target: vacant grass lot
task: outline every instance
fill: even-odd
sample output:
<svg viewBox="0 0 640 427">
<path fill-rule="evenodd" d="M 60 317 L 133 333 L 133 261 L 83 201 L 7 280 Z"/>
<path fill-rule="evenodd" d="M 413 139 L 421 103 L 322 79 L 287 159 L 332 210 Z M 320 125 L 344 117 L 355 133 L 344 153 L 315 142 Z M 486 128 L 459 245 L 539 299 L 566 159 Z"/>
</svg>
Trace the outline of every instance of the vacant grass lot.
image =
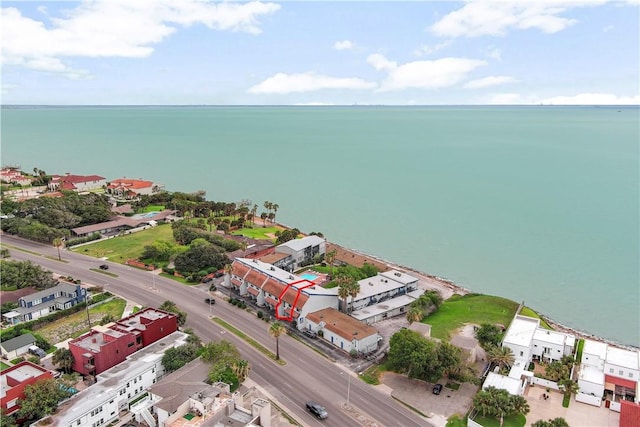
<svg viewBox="0 0 640 427">
<path fill-rule="evenodd" d="M 0 362 L 0 370 L 4 370 L 10 367 L 11 366 L 4 363 L 5 362 Z"/>
<path fill-rule="evenodd" d="M 120 263 L 124 263 L 127 259 L 136 259 L 142 254 L 144 247 L 151 244 L 156 241 L 161 240 L 174 242 L 171 224 L 162 224 L 143 231 L 134 233 L 128 235 L 120 236 L 75 248 L 73 251 L 98 258 L 106 257 L 111 261 Z"/>
<path fill-rule="evenodd" d="M 276 226 L 263 228 L 262 226 L 257 226 L 254 228 L 245 228 L 238 230 L 232 232 L 233 235 L 239 235 L 254 239 L 268 239 L 274 241 L 276 240 L 273 237 L 276 231 L 281 231 L 285 229 Z"/>
<path fill-rule="evenodd" d="M 46 339 L 49 343 L 54 344 L 68 339 L 77 337 L 89 331 L 87 320 L 87 314 L 85 310 L 73 314 L 64 318 L 58 320 L 46 326 L 35 331 Z M 97 325 L 104 316 L 109 315 L 116 319 L 121 319 L 126 303 L 125 299 L 115 298 L 111 300 L 90 308 L 89 313 L 92 325 Z"/>
<path fill-rule="evenodd" d="M 447 340 L 451 338 L 452 332 L 468 323 L 483 324 L 481 323 L 501 324 L 505 327 L 509 325 L 519 305 L 513 301 L 500 297 L 475 294 L 468 294 L 463 296 L 455 295 L 444 302 L 436 313 L 424 319 L 423 322 L 432 325 L 431 335 L 436 338 Z"/>
</svg>

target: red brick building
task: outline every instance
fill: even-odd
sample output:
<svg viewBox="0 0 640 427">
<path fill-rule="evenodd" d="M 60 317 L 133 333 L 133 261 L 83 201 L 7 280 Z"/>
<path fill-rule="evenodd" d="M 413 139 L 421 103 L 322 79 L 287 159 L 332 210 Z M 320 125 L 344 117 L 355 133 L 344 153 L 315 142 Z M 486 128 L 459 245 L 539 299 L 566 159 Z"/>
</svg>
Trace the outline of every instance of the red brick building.
<svg viewBox="0 0 640 427">
<path fill-rule="evenodd" d="M 52 379 L 53 375 L 51 371 L 27 361 L 25 361 L 4 370 L 0 374 L 0 383 L 1 393 L 0 406 L 3 412 L 9 415 L 20 409 L 20 407 L 17 403 L 19 399 L 24 399 L 25 395 L 24 391 L 26 387 L 44 379 Z"/>
<path fill-rule="evenodd" d="M 143 348 L 176 331 L 178 327 L 177 315 L 153 308 L 148 308 L 120 320 L 104 331 L 93 330 L 88 333 L 69 342 L 69 348 L 74 357 L 73 370 L 82 374 L 94 376 L 122 362 L 130 355 Z"/>
</svg>

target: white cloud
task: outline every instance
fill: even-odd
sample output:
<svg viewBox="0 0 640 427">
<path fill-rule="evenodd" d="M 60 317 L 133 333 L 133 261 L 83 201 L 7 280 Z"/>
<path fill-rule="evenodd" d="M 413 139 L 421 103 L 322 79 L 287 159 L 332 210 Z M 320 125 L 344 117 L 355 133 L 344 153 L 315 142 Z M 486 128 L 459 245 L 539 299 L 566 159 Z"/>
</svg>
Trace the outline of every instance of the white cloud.
<svg viewBox="0 0 640 427">
<path fill-rule="evenodd" d="M 478 67 L 486 65 L 485 61 L 462 58 L 446 58 L 430 61 L 416 61 L 399 65 L 395 62 L 390 61 L 380 54 L 372 54 L 366 59 L 376 70 L 388 72 L 387 76 L 380 86 L 379 91 L 403 90 L 409 88 L 436 89 L 453 86 L 464 79 L 467 75 Z"/>
<path fill-rule="evenodd" d="M 10 84 L 2 84 L 0 88 L 0 93 L 2 94 L 6 94 L 10 92 L 11 90 L 16 88 L 17 86 L 18 85 Z"/>
<path fill-rule="evenodd" d="M 294 74 L 278 73 L 270 77 L 249 89 L 249 93 L 260 94 L 285 94 L 297 92 L 308 92 L 326 89 L 340 89 L 347 90 L 370 89 L 377 87 L 376 83 L 357 78 L 342 78 L 320 75 L 311 72 Z"/>
<path fill-rule="evenodd" d="M 392 61 L 387 60 L 382 54 L 372 54 L 367 57 L 367 62 L 374 67 L 377 71 L 389 71 L 397 68 L 397 63 Z"/>
<path fill-rule="evenodd" d="M 348 40 L 344 40 L 342 41 L 338 41 L 334 43 L 333 47 L 337 50 L 350 50 L 355 48 L 355 44 L 352 42 Z"/>
<path fill-rule="evenodd" d="M 540 103 L 546 105 L 640 105 L 640 96 L 636 95 L 632 96 L 620 96 L 608 93 L 582 93 L 577 95 L 567 96 L 558 96 L 541 100 Z"/>
<path fill-rule="evenodd" d="M 537 29 L 545 33 L 555 33 L 577 23 L 577 20 L 558 16 L 570 8 L 596 5 L 604 1 L 600 0 L 582 2 L 576 1 L 547 1 L 538 2 L 499 2 L 495 1 L 485 2 L 475 1 L 467 3 L 461 8 L 446 15 L 428 29 L 436 35 L 450 37 L 473 37 L 486 35 L 499 36 L 505 35 L 509 30 Z"/>
<path fill-rule="evenodd" d="M 175 32 L 179 26 L 186 27 L 197 24 L 202 24 L 213 30 L 241 31 L 253 34 L 260 33 L 258 18 L 274 13 L 281 7 L 277 4 L 256 2 L 244 3 L 208 3 L 195 1 L 149 0 L 132 1 L 126 0 L 85 1 L 67 12 L 63 18 L 51 18 L 51 26 L 47 27 L 44 22 L 23 16 L 17 8 L 2 8 L 3 38 L 2 65 L 18 65 L 55 72 L 69 73 L 70 69 L 60 62 L 66 57 L 121 57 L 140 58 L 147 57 L 153 53 L 153 46 Z"/>
<path fill-rule="evenodd" d="M 507 76 L 489 76 L 487 77 L 470 81 L 466 83 L 463 87 L 470 89 L 476 89 L 499 85 L 509 83 L 518 82 L 515 78 Z"/>
<path fill-rule="evenodd" d="M 612 25 L 608 25 L 603 28 L 603 32 L 605 32 L 605 33 L 610 31 L 614 29 L 614 26 Z"/>
<path fill-rule="evenodd" d="M 502 53 L 500 49 L 489 47 L 487 54 L 488 57 L 495 60 L 500 61 L 502 60 Z"/>
<path fill-rule="evenodd" d="M 419 56 L 428 55 L 436 52 L 452 44 L 453 40 L 447 40 L 443 42 L 432 46 L 426 45 L 421 45 L 418 49 L 414 50 L 414 55 Z"/>
</svg>

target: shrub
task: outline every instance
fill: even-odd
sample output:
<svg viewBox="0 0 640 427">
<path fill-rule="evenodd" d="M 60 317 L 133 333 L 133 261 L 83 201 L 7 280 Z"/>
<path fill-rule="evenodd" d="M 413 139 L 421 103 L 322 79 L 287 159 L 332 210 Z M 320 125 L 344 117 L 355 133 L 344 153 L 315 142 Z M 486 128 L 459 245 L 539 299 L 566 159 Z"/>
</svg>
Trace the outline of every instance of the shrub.
<svg viewBox="0 0 640 427">
<path fill-rule="evenodd" d="M 262 311 L 258 311 L 257 313 L 257 317 L 260 319 L 264 318 L 262 317 L 264 316 Z"/>
</svg>

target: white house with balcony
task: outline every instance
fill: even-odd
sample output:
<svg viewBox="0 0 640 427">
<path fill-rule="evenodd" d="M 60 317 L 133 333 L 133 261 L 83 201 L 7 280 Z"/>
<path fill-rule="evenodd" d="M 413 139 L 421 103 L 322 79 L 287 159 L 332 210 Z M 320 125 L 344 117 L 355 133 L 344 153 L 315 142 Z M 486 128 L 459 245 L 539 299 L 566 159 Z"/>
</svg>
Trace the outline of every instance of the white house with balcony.
<svg viewBox="0 0 640 427">
<path fill-rule="evenodd" d="M 326 253 L 326 240 L 316 235 L 312 235 L 297 239 L 290 240 L 275 247 L 275 252 L 288 255 L 288 257 L 280 261 L 281 267 L 285 270 L 292 272 L 298 270 L 301 266 L 310 261 L 315 257 Z"/>
<path fill-rule="evenodd" d="M 631 401 L 636 403 L 640 402 L 640 350 L 619 348 L 606 343 L 585 339 L 578 381 L 579 391 L 576 396 L 576 400 L 596 406 L 601 406 L 603 401 L 608 401 L 607 406 L 612 410 L 620 412 L 621 401 Z"/>
</svg>

